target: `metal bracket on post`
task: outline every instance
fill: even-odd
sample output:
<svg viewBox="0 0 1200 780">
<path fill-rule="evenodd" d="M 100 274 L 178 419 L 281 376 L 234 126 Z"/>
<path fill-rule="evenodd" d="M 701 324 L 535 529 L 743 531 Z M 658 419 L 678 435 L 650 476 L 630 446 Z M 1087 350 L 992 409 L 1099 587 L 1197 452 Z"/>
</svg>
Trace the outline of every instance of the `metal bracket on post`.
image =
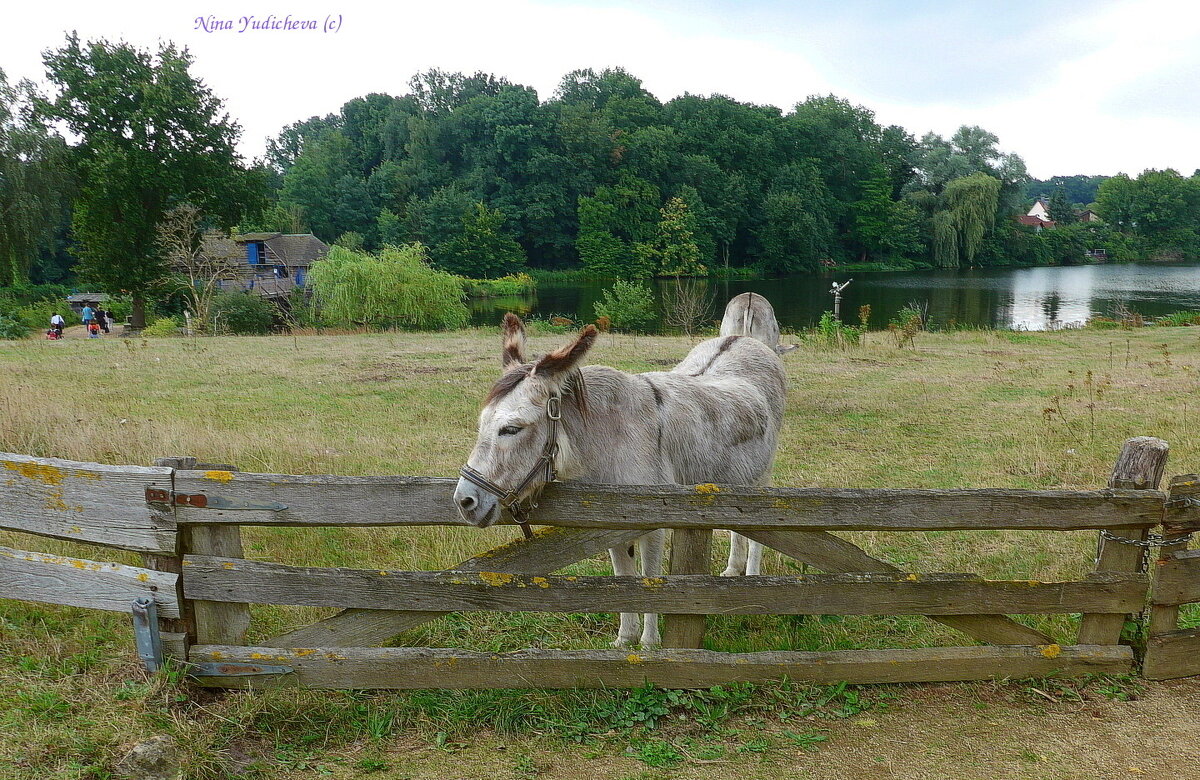
<svg viewBox="0 0 1200 780">
<path fill-rule="evenodd" d="M 132 611 L 135 642 L 139 657 L 148 671 L 153 673 L 162 668 L 164 660 L 158 620 L 156 603 L 151 597 L 137 597 L 132 604 Z"/>
</svg>

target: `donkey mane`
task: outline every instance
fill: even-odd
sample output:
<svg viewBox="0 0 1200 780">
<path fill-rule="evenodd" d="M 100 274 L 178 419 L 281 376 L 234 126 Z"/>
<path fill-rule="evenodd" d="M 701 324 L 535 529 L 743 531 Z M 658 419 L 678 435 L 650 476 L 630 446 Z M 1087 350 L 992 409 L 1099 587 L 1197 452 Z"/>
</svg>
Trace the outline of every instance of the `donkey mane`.
<svg viewBox="0 0 1200 780">
<path fill-rule="evenodd" d="M 505 371 L 490 389 L 481 406 L 485 407 L 511 394 L 522 382 L 531 377 L 536 378 L 536 369 L 543 363 L 544 359 L 522 364 Z M 563 385 L 562 394 L 565 400 L 574 402 L 582 416 L 587 414 L 587 389 L 583 374 L 579 369 L 574 369 L 569 374 Z"/>
</svg>

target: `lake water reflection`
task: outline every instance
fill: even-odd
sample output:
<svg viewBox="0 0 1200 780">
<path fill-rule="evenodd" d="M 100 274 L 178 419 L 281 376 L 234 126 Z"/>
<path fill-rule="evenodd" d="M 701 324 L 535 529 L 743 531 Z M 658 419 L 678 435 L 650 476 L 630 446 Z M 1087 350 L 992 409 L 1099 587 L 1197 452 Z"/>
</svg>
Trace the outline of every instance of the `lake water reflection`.
<svg viewBox="0 0 1200 780">
<path fill-rule="evenodd" d="M 926 305 L 934 323 L 1039 330 L 1080 325 L 1093 316 L 1106 316 L 1122 305 L 1150 317 L 1181 310 L 1200 310 L 1200 264 L 1139 263 L 1040 268 L 942 270 L 907 272 L 801 276 L 764 280 L 706 281 L 716 300 L 712 317 L 718 318 L 727 299 L 746 290 L 762 294 L 773 303 L 782 326 L 797 328 L 809 327 L 833 306 L 829 283 L 855 276 L 842 298 L 842 318 L 849 323 L 857 322 L 859 306 L 871 305 L 871 327 L 882 327 L 902 308 L 912 302 Z M 547 317 L 559 314 L 582 322 L 595 319 L 593 305 L 609 282 L 585 282 L 559 285 L 542 283 L 535 296 L 473 302 L 472 320 L 479 325 L 492 325 L 508 310 Z M 660 299 L 663 291 L 675 280 L 654 281 Z"/>
</svg>

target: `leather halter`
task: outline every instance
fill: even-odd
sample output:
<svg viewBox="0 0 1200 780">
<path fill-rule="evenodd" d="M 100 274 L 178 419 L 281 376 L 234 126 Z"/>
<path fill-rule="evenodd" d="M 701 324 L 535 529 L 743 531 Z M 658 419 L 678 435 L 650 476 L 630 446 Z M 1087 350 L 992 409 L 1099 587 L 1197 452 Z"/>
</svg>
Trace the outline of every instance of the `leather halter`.
<svg viewBox="0 0 1200 780">
<path fill-rule="evenodd" d="M 561 395 L 553 394 L 546 401 L 546 415 L 549 421 L 549 435 L 541 454 L 535 464 L 515 489 L 506 490 L 466 464 L 459 470 L 462 477 L 485 491 L 498 497 L 500 506 L 509 511 L 522 530 L 526 539 L 532 539 L 534 535 L 529 524 L 529 514 L 538 504 L 526 501 L 519 497 L 539 475 L 544 475 L 546 484 L 556 479 L 554 460 L 559 450 L 558 439 L 559 426 L 561 418 Z"/>
</svg>

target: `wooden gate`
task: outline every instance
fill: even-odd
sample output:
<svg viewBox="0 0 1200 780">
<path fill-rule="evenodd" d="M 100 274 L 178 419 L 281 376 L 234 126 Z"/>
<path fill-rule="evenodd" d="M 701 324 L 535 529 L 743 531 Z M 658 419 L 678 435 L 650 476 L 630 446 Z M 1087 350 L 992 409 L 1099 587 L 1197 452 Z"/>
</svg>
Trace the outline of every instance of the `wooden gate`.
<svg viewBox="0 0 1200 780">
<path fill-rule="evenodd" d="M 150 595 L 158 604 L 167 653 L 193 666 L 198 684 L 221 687 L 303 686 L 340 688 L 619 687 L 652 683 L 669 687 L 703 687 L 726 682 L 789 678 L 825 682 L 942 681 L 1128 672 L 1135 666 L 1134 649 L 1120 642 L 1127 615 L 1142 613 L 1150 591 L 1141 542 L 1167 517 L 1172 529 L 1200 524 L 1200 508 L 1183 499 L 1196 478 L 1176 480 L 1169 495 L 1156 489 L 1165 465 L 1166 443 L 1144 438 L 1127 441 L 1107 489 L 1097 491 L 768 489 L 721 486 L 596 486 L 557 484 L 548 489 L 533 522 L 543 527 L 532 540 L 517 540 L 438 573 L 301 567 L 243 558 L 240 526 L 378 526 L 461 525 L 452 508 L 453 480 L 409 477 L 328 477 L 252 474 L 187 458 L 164 459 L 154 468 L 100 466 L 0 454 L 0 527 L 140 551 L 145 566 L 121 566 L 0 549 L 0 592 L 15 598 L 126 611 L 133 597 Z M 992 529 L 1101 532 L 1095 571 L 1082 580 L 1066 582 L 996 581 L 969 574 L 917 574 L 878 559 L 833 532 L 863 530 L 911 531 Z M 568 612 L 655 612 L 666 615 L 663 650 L 528 650 L 510 653 L 480 653 L 448 648 L 377 647 L 404 631 L 457 610 Z M 984 644 L 916 649 L 726 653 L 701 649 L 707 614 L 922 614 Z M 657 528 L 673 528 L 669 574 L 659 578 L 555 575 L 555 571 Z M 824 573 L 803 576 L 722 578 L 709 575 L 711 536 L 714 529 L 733 529 Z M 338 615 L 246 647 L 250 603 L 340 607 Z M 1077 642 L 1062 646 L 1009 614 L 1081 613 Z M 1167 598 L 1183 604 L 1199 591 L 1158 584 L 1155 625 L 1165 625 Z M 1196 565 L 1173 559 L 1164 571 L 1192 571 Z"/>
</svg>

